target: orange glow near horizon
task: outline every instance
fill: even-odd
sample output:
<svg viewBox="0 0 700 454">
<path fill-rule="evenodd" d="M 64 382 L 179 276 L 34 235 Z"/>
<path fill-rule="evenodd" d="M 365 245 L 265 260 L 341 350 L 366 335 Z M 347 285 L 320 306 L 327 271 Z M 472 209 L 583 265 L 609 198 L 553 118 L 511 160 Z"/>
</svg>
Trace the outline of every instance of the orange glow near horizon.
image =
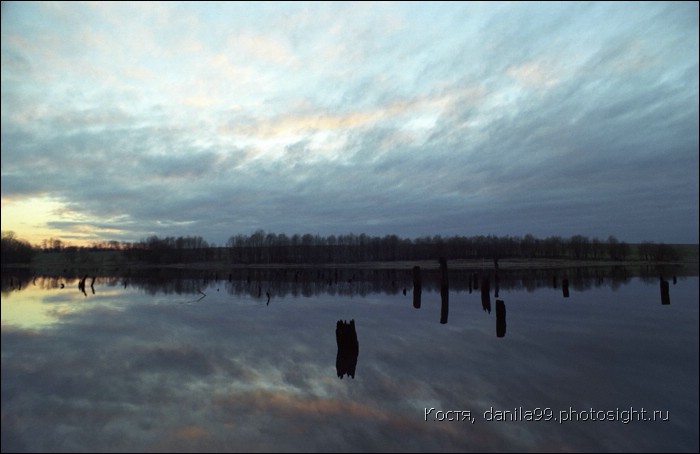
<svg viewBox="0 0 700 454">
<path fill-rule="evenodd" d="M 50 227 L 49 223 L 53 221 L 77 221 L 76 216 L 65 208 L 60 202 L 52 198 L 39 196 L 28 199 L 14 200 L 2 199 L 2 215 L 1 220 L 2 232 L 13 231 L 18 239 L 26 241 L 33 245 L 41 245 L 43 240 L 51 238 L 60 239 L 66 246 L 87 246 L 95 242 L 106 241 L 88 227 L 81 228 L 73 231 L 66 231 Z"/>
</svg>

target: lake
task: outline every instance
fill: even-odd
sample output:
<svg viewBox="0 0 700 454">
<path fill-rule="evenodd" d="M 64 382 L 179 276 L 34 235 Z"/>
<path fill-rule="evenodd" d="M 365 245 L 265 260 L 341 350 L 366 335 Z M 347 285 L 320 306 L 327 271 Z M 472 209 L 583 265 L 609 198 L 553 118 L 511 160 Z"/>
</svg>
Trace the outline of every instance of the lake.
<svg viewBox="0 0 700 454">
<path fill-rule="evenodd" d="M 88 278 L 80 290 L 78 278 L 21 275 L 3 271 L 2 312 L 2 451 L 54 452 L 189 451 L 698 451 L 699 320 L 697 276 L 663 276 L 669 283 L 669 301 L 662 301 L 659 274 L 631 275 L 624 270 L 512 271 L 489 281 L 489 293 L 482 298 L 485 273 L 450 270 L 448 304 L 442 304 L 440 273 L 423 271 L 421 302 L 414 301 L 411 270 L 303 270 L 238 270 L 226 275 L 202 272 L 158 271 L 149 275 Z M 360 348 L 355 352 L 335 336 L 339 321 L 351 322 Z M 569 297 L 562 295 L 564 273 L 569 280 Z"/>
</svg>

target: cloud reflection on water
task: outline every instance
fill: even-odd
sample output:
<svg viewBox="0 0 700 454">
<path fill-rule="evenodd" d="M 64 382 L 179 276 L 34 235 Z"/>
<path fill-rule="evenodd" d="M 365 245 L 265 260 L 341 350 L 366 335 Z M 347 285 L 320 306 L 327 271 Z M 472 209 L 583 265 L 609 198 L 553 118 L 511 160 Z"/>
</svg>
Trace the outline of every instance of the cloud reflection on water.
<svg viewBox="0 0 700 454">
<path fill-rule="evenodd" d="M 672 287 L 672 305 L 661 306 L 657 285 L 633 279 L 613 292 L 606 285 L 563 298 L 559 289 L 543 288 L 530 292 L 502 286 L 500 296 L 508 307 L 508 332 L 504 338 L 496 338 L 496 316 L 482 311 L 479 293 L 455 292 L 450 299 L 450 323 L 440 325 L 440 293 L 424 289 L 422 309 L 413 308 L 411 294 L 369 294 L 365 297 L 320 294 L 309 297 L 274 296 L 270 305 L 247 294 L 231 295 L 216 281 L 201 287 L 208 296 L 195 304 L 182 304 L 194 295 L 147 292 L 137 287 L 96 285 L 97 294 L 86 298 L 72 287 L 69 303 L 81 307 L 55 318 L 53 323 L 26 328 L 5 319 L 5 305 L 29 290 L 3 295 L 2 355 L 2 451 L 209 451 L 352 450 L 356 451 L 627 450 L 697 450 L 698 403 L 698 278 L 693 276 Z M 486 422 L 482 413 L 490 408 L 512 409 L 518 406 L 607 410 L 632 406 L 671 411 L 670 422 L 593 422 L 561 425 L 551 422 Z M 355 319 L 361 348 L 355 380 L 338 380 L 335 368 L 336 351 L 335 328 L 338 319 Z M 443 410 L 471 410 L 477 422 L 424 421 L 425 407 Z M 62 290 L 50 290 L 42 304 L 52 307 Z"/>
</svg>

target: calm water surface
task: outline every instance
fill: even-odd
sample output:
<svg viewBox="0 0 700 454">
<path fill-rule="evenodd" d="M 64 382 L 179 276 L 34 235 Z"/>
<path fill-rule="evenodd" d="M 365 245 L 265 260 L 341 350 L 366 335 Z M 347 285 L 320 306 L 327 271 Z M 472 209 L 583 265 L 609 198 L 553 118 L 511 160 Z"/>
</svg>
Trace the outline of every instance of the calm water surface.
<svg viewBox="0 0 700 454">
<path fill-rule="evenodd" d="M 490 293 L 491 313 L 482 302 L 479 289 L 469 292 L 464 281 L 451 280 L 447 323 L 442 323 L 441 295 L 434 278 L 426 275 L 420 308 L 414 307 L 409 275 L 402 273 L 361 280 L 352 274 L 320 276 L 312 282 L 291 274 L 278 281 L 248 275 L 222 279 L 173 279 L 161 281 L 100 277 L 82 293 L 76 279 L 36 278 L 17 282 L 4 275 L 2 301 L 2 451 L 537 451 L 698 451 L 698 277 L 681 277 L 670 285 L 670 305 L 662 305 L 658 279 L 601 277 L 573 280 L 568 299 L 550 278 L 503 281 L 498 294 L 506 310 L 498 335 L 494 288 Z M 336 321 L 354 319 L 359 346 L 354 378 L 337 376 Z"/>
</svg>

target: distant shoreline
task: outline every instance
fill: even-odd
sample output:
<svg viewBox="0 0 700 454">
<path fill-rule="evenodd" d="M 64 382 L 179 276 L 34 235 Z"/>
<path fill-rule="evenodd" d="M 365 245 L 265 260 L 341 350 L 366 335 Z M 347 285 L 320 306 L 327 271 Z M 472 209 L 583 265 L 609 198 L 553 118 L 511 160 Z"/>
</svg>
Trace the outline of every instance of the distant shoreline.
<svg viewBox="0 0 700 454">
<path fill-rule="evenodd" d="M 431 260 L 375 261 L 330 263 L 233 263 L 225 259 L 179 263 L 153 263 L 129 260 L 121 251 L 87 251 L 77 256 L 64 252 L 37 253 L 30 263 L 6 264 L 2 268 L 21 268 L 31 270 L 37 274 L 50 275 L 70 273 L 97 273 L 103 275 L 117 275 L 127 272 L 136 272 L 140 270 L 161 269 L 224 272 L 240 269 L 334 269 L 399 269 L 408 270 L 416 266 L 426 270 L 439 270 L 439 259 Z M 605 267 L 621 267 L 645 269 L 652 267 L 675 267 L 693 275 L 699 274 L 698 265 L 698 245 L 688 245 L 681 261 L 663 262 L 632 260 L 619 261 L 607 260 L 596 260 L 503 258 L 498 260 L 498 269 L 506 271 L 523 270 Z M 456 259 L 447 261 L 449 270 L 474 270 L 495 271 L 494 261 L 490 259 Z"/>
</svg>

